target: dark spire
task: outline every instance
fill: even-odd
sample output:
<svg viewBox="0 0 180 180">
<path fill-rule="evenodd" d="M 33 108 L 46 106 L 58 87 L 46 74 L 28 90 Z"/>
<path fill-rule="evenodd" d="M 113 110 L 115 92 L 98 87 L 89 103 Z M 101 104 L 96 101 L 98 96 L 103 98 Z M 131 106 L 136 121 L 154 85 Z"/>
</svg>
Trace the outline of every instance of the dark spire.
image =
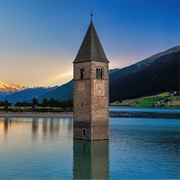
<svg viewBox="0 0 180 180">
<path fill-rule="evenodd" d="M 91 20 L 89 27 L 82 43 L 78 53 L 73 63 L 78 63 L 91 61 L 102 62 L 109 63 L 109 62 L 105 54 L 102 46 L 95 29 L 93 24 Z"/>
</svg>

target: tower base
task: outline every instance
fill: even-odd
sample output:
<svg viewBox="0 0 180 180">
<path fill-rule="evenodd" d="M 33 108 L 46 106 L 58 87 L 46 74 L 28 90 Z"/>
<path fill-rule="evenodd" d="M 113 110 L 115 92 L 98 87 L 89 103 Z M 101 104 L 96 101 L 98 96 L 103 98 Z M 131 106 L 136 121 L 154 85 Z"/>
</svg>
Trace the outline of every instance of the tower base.
<svg viewBox="0 0 180 180">
<path fill-rule="evenodd" d="M 91 141 L 106 140 L 110 139 L 109 138 L 109 126 L 108 121 L 97 121 L 91 122 L 77 121 L 73 123 L 73 130 L 74 128 L 73 137 L 75 139 L 87 140 Z"/>
</svg>

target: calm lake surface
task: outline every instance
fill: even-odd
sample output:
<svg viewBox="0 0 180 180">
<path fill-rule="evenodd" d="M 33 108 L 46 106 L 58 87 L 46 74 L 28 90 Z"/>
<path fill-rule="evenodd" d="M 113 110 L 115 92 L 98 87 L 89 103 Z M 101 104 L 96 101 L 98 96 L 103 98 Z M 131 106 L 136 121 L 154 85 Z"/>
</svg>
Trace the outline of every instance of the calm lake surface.
<svg viewBox="0 0 180 180">
<path fill-rule="evenodd" d="M 116 106 L 110 106 L 109 109 L 110 113 L 111 111 L 115 112 L 113 111 L 122 112 L 146 112 L 161 113 L 175 113 L 180 114 L 180 109 L 178 108 L 144 108 L 134 107 L 122 106 L 124 107 Z"/>
<path fill-rule="evenodd" d="M 156 119 L 118 118 L 110 119 L 110 141 L 103 141 L 92 142 L 73 140 L 73 118 L 0 118 L 0 179 L 66 179 L 81 178 L 88 179 L 92 178 L 97 179 L 108 179 L 141 178 L 145 179 L 150 178 L 155 179 L 176 179 L 180 178 L 180 121 L 176 119 Z"/>
</svg>

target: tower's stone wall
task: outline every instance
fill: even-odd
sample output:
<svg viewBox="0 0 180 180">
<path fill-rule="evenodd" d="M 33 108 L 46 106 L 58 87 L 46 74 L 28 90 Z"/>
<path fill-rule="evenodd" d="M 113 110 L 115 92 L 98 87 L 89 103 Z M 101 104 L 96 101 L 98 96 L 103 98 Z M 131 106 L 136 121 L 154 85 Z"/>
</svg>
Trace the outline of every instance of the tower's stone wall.
<svg viewBox="0 0 180 180">
<path fill-rule="evenodd" d="M 80 63 L 74 64 L 74 96 L 73 100 L 74 104 L 74 111 L 73 115 L 74 121 L 74 138 L 79 139 L 91 139 L 91 83 L 90 79 L 91 69 L 91 63 L 89 62 L 85 62 L 87 63 Z M 84 68 L 84 79 L 81 79 L 80 73 L 80 69 Z M 85 132 L 83 135 L 83 130 L 85 130 Z"/>
<path fill-rule="evenodd" d="M 86 62 L 74 64 L 74 138 L 81 139 L 93 140 L 108 139 L 109 135 L 109 94 L 108 89 L 109 91 L 108 80 L 108 64 L 99 62 Z M 102 79 L 96 79 L 96 69 L 101 67 L 103 74 Z M 102 92 L 97 92 L 96 88 L 97 84 L 101 84 L 103 89 Z M 80 79 L 80 69 L 84 68 L 84 79 Z M 85 132 L 83 135 L 83 130 Z"/>
<path fill-rule="evenodd" d="M 108 75 L 109 77 L 108 70 L 108 63 L 94 62 L 92 62 L 92 72 L 91 70 L 92 76 L 91 96 L 91 111 L 92 131 L 92 140 L 108 139 L 109 137 L 109 90 Z M 102 79 L 96 79 L 96 69 L 98 68 L 102 68 L 103 72 Z M 98 93 L 96 88 L 97 84 L 101 84 L 103 88 L 103 91 L 99 93 Z"/>
</svg>

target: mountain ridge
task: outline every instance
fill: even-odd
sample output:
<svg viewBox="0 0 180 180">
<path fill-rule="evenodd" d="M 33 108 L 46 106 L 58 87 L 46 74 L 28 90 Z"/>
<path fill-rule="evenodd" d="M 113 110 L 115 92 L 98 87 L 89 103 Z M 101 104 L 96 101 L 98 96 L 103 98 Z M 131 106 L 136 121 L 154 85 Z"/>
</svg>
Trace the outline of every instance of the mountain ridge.
<svg viewBox="0 0 180 180">
<path fill-rule="evenodd" d="M 120 69 L 118 68 L 109 70 L 109 76 L 110 98 L 110 102 L 121 100 L 129 98 L 141 97 L 144 95 L 149 95 L 157 92 L 158 93 L 165 91 L 171 90 L 171 88 L 176 88 L 177 91 L 179 87 L 179 81 L 178 77 L 179 71 L 180 53 L 179 55 L 180 50 L 180 46 L 176 46 L 162 52 L 156 54 L 138 62 L 129 66 Z M 49 90 L 46 92 L 37 94 L 37 96 L 33 96 L 38 98 L 39 102 L 42 102 L 43 98 L 49 98 L 47 99 L 53 98 L 61 100 L 69 99 L 73 99 L 73 80 L 70 81 L 62 85 Z M 12 96 L 10 95 L 4 98 L 11 100 Z M 20 96 L 22 97 L 21 91 L 16 99 Z M 160 79 L 156 78 L 153 79 L 154 76 L 160 77 Z M 176 65 L 172 64 L 173 61 Z M 1 99 L 1 95 L 0 93 L 0 101 Z M 134 88 L 136 90 L 136 94 L 135 92 Z M 152 87 L 148 86 L 151 85 Z M 173 74 L 176 73 L 176 75 Z M 161 86 L 161 88 L 158 87 Z"/>
<path fill-rule="evenodd" d="M 120 101 L 125 99 L 129 99 L 146 96 L 150 95 L 154 95 L 160 93 L 172 90 L 179 90 L 179 75 L 180 55 L 180 51 L 176 51 L 178 52 L 173 52 L 162 56 L 158 58 L 154 61 L 148 66 L 136 72 L 128 74 L 128 75 L 123 78 L 120 78 L 113 82 L 111 82 L 110 89 L 110 102 L 116 101 L 118 100 Z"/>
<path fill-rule="evenodd" d="M 156 59 L 164 55 L 175 52 L 180 51 L 180 46 L 178 45 L 176 46 L 175 46 L 166 50 L 156 54 L 144 59 L 145 60 L 140 60 L 140 61 L 136 63 L 126 67 L 120 69 L 111 74 L 109 78 L 110 78 L 110 82 L 116 79 L 122 78 L 129 74 L 129 73 L 133 73 L 136 72 L 141 69 L 149 65 L 150 64 Z"/>
<path fill-rule="evenodd" d="M 31 102 L 32 98 L 36 97 L 37 98 L 42 95 L 48 92 L 57 88 L 59 86 L 55 86 L 53 87 L 48 87 L 50 88 L 43 87 L 29 88 L 16 92 L 2 98 L 1 97 L 1 101 L 3 101 L 7 99 L 9 102 L 13 103 L 26 101 L 27 102 Z"/>
</svg>

